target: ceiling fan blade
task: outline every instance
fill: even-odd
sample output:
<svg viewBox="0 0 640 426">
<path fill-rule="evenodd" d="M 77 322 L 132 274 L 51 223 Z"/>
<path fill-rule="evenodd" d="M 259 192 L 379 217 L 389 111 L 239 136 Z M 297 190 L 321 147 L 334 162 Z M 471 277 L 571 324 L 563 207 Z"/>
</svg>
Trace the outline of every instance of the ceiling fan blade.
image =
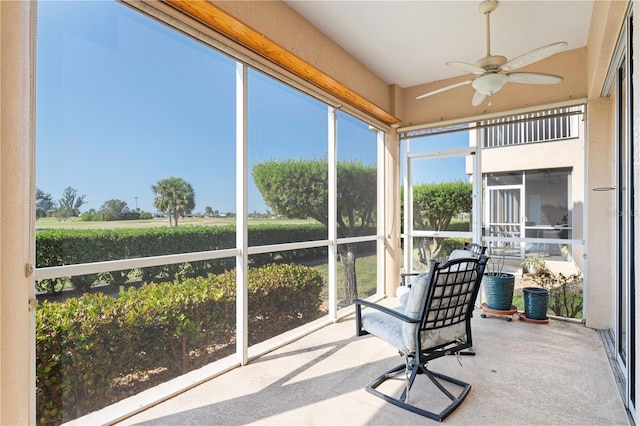
<svg viewBox="0 0 640 426">
<path fill-rule="evenodd" d="M 517 72 L 513 73 L 507 74 L 507 81 L 512 82 L 518 83 L 537 84 L 555 84 L 559 83 L 563 81 L 563 77 L 556 75 L 551 74 L 537 73 Z"/>
<path fill-rule="evenodd" d="M 468 80 L 457 83 L 441 88 L 431 92 L 426 93 L 416 97 L 416 101 L 417 100 L 430 96 L 449 90 L 455 88 L 465 85 L 470 84 L 474 81 L 472 80 Z"/>
<path fill-rule="evenodd" d="M 538 61 L 555 54 L 566 48 L 569 44 L 565 42 L 557 42 L 536 49 L 526 53 L 509 61 L 501 67 L 501 71 L 511 71 Z"/>
<path fill-rule="evenodd" d="M 452 61 L 448 61 L 450 62 L 446 62 L 446 65 L 471 73 L 479 75 L 481 75 L 485 73 L 484 69 L 473 64 L 465 63 L 466 62 Z"/>
<path fill-rule="evenodd" d="M 472 106 L 478 106 L 486 99 L 487 95 L 478 91 L 476 91 L 472 99 Z"/>
</svg>

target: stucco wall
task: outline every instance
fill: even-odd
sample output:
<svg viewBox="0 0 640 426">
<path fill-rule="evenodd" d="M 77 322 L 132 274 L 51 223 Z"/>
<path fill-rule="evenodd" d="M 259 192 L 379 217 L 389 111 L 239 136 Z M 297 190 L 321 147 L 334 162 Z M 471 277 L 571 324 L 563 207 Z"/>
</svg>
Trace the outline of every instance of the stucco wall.
<svg viewBox="0 0 640 426">
<path fill-rule="evenodd" d="M 388 112 L 392 113 L 389 86 L 380 78 L 313 26 L 309 22 L 283 2 L 279 1 L 212 1 L 216 6 L 264 35 L 271 40 L 314 66 Z"/>
<path fill-rule="evenodd" d="M 598 117 L 587 121 L 588 142 L 587 147 L 587 162 L 588 166 L 586 195 L 587 239 L 588 243 L 587 250 L 585 310 L 589 327 L 604 329 L 613 327 L 613 303 L 615 295 L 613 269 L 613 252 L 614 218 L 614 191 L 592 191 L 596 188 L 611 187 L 615 186 L 612 166 L 613 162 L 613 127 L 611 123 L 613 119 L 613 102 L 609 99 L 591 100 L 587 106 L 589 117 Z"/>
<path fill-rule="evenodd" d="M 498 148 L 484 149 L 482 153 L 483 173 L 498 172 L 514 170 L 527 170 L 565 167 L 573 165 L 582 177 L 583 164 L 579 164 L 583 153 L 583 138 L 579 138 L 550 142 L 526 144 L 515 147 L 511 146 Z M 581 194 L 577 198 L 582 201 Z"/>
<path fill-rule="evenodd" d="M 588 43 L 586 67 L 588 96 L 593 99 L 599 97 L 615 47 L 619 30 L 623 21 L 628 4 L 626 1 L 595 1 L 593 7 L 592 15 L 589 32 Z"/>
<path fill-rule="evenodd" d="M 614 258 L 615 228 L 614 191 L 593 191 L 594 188 L 615 187 L 614 155 L 615 151 L 614 102 L 610 99 L 600 98 L 606 76 L 628 4 L 624 1 L 604 2 L 595 1 L 589 35 L 586 68 L 588 96 L 589 100 L 587 107 L 587 161 L 586 208 L 587 232 L 585 236 L 588 243 L 585 273 L 585 311 L 587 318 L 587 326 L 600 329 L 615 328 L 615 294 Z"/>
</svg>

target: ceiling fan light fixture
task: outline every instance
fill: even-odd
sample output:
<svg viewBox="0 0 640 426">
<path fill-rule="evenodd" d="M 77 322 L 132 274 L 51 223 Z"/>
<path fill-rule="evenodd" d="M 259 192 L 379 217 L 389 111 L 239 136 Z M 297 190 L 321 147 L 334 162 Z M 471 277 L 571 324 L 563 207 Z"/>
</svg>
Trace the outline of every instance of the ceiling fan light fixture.
<svg viewBox="0 0 640 426">
<path fill-rule="evenodd" d="M 500 90 L 507 80 L 507 76 L 503 74 L 495 73 L 490 73 L 482 76 L 474 80 L 472 84 L 473 88 L 479 92 L 486 95 L 491 95 L 496 92 Z"/>
</svg>

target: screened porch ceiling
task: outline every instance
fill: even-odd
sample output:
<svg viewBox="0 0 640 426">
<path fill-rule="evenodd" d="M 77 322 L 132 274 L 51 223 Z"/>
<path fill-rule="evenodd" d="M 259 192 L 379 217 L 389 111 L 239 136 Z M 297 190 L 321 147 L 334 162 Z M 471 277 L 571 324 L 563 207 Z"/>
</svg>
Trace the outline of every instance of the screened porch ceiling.
<svg viewBox="0 0 640 426">
<path fill-rule="evenodd" d="M 481 1 L 366 1 L 310 1 L 284 0 L 288 5 L 381 78 L 388 84 L 396 84 L 404 88 L 464 75 L 464 72 L 446 65 L 446 61 L 474 62 L 486 55 L 485 18 L 477 9 Z M 569 50 L 586 47 L 594 0 L 550 1 L 538 1 L 500 0 L 498 7 L 491 15 L 491 53 L 512 59 L 526 52 L 554 42 L 566 41 Z M 467 90 L 472 93 L 471 86 L 457 90 Z"/>
</svg>

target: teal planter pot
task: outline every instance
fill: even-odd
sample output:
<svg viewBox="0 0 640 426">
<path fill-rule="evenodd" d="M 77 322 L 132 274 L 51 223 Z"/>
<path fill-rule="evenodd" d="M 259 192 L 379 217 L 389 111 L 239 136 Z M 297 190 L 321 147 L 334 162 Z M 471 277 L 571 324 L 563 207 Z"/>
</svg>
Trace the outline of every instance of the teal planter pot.
<svg viewBox="0 0 640 426">
<path fill-rule="evenodd" d="M 515 281 L 515 276 L 512 274 L 503 273 L 499 274 L 485 274 L 482 281 L 484 289 L 486 305 L 490 310 L 506 311 L 511 310 L 512 305 Z"/>
<path fill-rule="evenodd" d="M 525 313 L 526 318 L 536 320 L 543 320 L 547 319 L 547 313 L 549 301 L 549 293 L 547 289 L 536 287 L 525 287 L 523 290 L 523 297 Z"/>
</svg>

